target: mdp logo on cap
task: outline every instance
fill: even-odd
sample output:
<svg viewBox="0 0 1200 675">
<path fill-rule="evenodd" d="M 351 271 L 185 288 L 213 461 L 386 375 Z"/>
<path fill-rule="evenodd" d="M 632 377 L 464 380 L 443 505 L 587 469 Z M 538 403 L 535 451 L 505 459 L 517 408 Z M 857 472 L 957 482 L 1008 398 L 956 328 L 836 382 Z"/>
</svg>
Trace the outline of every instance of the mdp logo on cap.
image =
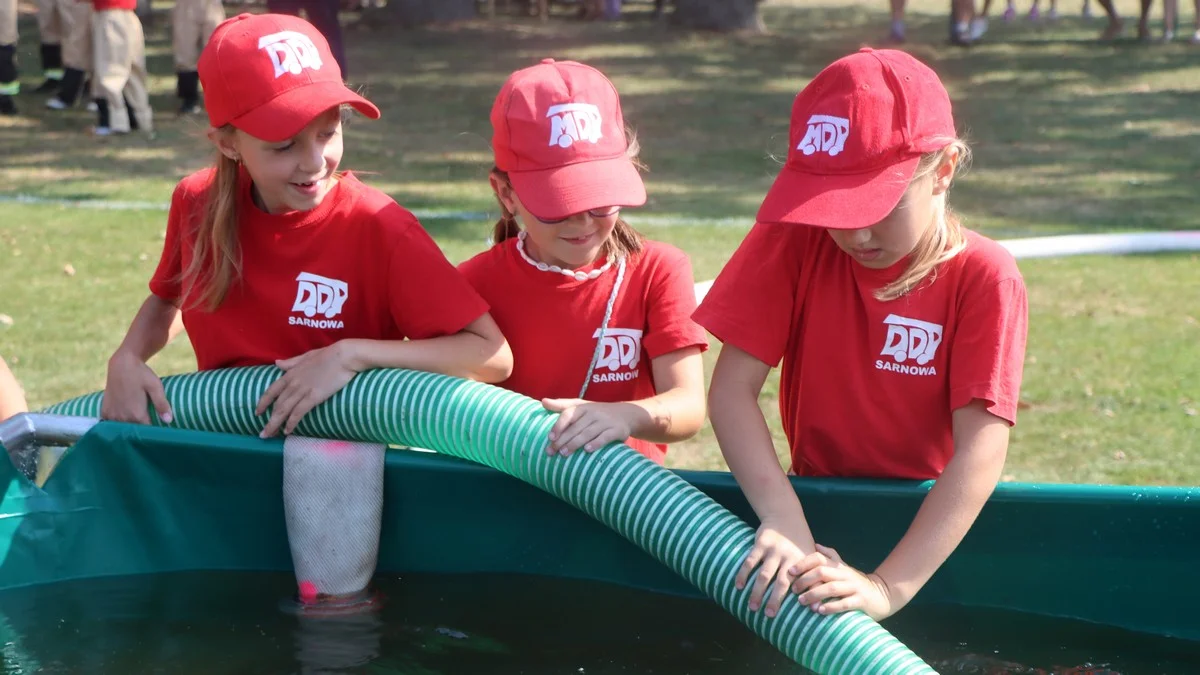
<svg viewBox="0 0 1200 675">
<path fill-rule="evenodd" d="M 603 120 L 598 106 L 580 102 L 553 105 L 548 108 L 546 115 L 551 121 L 550 146 L 557 146 L 564 149 L 569 148 L 576 142 L 585 141 L 595 145 L 603 138 L 602 130 Z"/>
<path fill-rule="evenodd" d="M 276 79 L 287 73 L 298 75 L 306 68 L 319 71 L 323 65 L 320 53 L 311 39 L 302 33 L 291 31 L 283 31 L 261 37 L 258 41 L 258 48 L 266 52 L 273 66 Z"/>
<path fill-rule="evenodd" d="M 830 156 L 836 156 L 843 151 L 849 134 L 850 122 L 848 118 L 826 115 L 813 114 L 809 119 L 807 130 L 797 149 L 807 156 L 819 152 L 824 152 Z"/>
</svg>

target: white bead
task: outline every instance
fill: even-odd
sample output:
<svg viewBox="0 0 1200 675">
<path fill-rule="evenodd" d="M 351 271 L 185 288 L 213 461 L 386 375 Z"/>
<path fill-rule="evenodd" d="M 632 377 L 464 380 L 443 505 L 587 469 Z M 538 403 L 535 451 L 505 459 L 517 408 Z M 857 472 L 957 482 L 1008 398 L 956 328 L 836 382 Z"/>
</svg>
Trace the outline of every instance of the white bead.
<svg viewBox="0 0 1200 675">
<path fill-rule="evenodd" d="M 564 269 L 556 265 L 549 265 L 543 262 L 534 261 L 526 252 L 524 248 L 524 241 L 527 234 L 524 230 L 518 233 L 518 240 L 516 246 L 521 256 L 527 263 L 541 271 L 546 271 L 558 273 L 581 282 L 595 279 L 608 270 L 612 265 L 614 259 L 611 255 L 604 265 L 587 273 Z"/>
</svg>

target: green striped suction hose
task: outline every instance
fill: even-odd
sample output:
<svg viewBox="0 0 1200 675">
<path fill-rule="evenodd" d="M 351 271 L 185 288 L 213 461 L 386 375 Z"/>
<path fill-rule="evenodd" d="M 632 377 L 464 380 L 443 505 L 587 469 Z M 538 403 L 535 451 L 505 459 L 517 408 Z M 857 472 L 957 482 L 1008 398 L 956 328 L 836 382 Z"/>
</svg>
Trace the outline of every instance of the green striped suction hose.
<svg viewBox="0 0 1200 675">
<path fill-rule="evenodd" d="M 622 443 L 614 443 L 594 454 L 579 452 L 567 458 L 545 454 L 546 437 L 556 418 L 533 399 L 494 386 L 436 374 L 382 368 L 357 375 L 348 386 L 305 416 L 294 433 L 306 436 L 387 443 L 425 448 L 482 464 L 525 481 L 573 505 L 635 543 L 696 586 L 768 642 L 801 665 L 821 675 L 864 674 L 899 675 L 936 672 L 887 631 L 860 611 L 822 616 L 799 604 L 791 593 L 774 619 L 748 609 L 749 585 L 739 592 L 732 581 L 755 539 L 754 529 L 690 484 Z M 255 403 L 281 372 L 270 365 L 167 376 L 163 382 L 175 418 L 171 426 L 193 430 L 258 435 L 268 416 L 254 416 Z M 44 413 L 98 417 L 101 393 L 97 392 L 51 406 Z"/>
</svg>

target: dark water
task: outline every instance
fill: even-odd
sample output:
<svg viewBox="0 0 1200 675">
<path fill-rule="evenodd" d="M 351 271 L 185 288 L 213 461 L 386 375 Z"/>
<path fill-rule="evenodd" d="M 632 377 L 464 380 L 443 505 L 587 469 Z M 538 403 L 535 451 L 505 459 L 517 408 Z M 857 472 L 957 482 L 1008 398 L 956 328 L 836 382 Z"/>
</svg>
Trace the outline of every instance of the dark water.
<svg viewBox="0 0 1200 675">
<path fill-rule="evenodd" d="M 386 598 L 379 613 L 340 618 L 305 618 L 283 610 L 295 588 L 291 575 L 269 573 L 182 573 L 82 581 L 0 593 L 0 641 L 4 674 L 65 673 L 93 675 L 354 673 L 424 675 L 522 674 L 535 675 L 601 675 L 634 673 L 672 675 L 785 675 L 804 672 L 711 602 L 650 594 L 607 585 L 515 576 L 380 576 L 376 588 Z M 886 626 L 942 673 L 1115 673 L 1136 675 L 1200 673 L 1200 644 L 1153 638 L 1070 623 L 993 613 L 965 613 L 913 607 Z"/>
</svg>

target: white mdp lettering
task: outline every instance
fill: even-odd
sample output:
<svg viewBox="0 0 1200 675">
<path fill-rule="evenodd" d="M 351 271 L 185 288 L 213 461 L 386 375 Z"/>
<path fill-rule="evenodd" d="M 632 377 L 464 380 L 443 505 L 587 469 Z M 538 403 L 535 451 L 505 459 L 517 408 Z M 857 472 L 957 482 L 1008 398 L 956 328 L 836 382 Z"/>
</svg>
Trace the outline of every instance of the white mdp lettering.
<svg viewBox="0 0 1200 675">
<path fill-rule="evenodd" d="M 597 106 L 585 103 L 572 103 L 551 106 L 545 116 L 551 120 L 551 130 L 549 146 L 558 146 L 565 149 L 570 147 L 573 143 L 583 141 L 595 144 L 602 138 L 601 130 L 602 120 Z"/>
<path fill-rule="evenodd" d="M 348 286 L 345 282 L 304 272 L 297 277 L 298 284 L 297 293 L 292 310 L 294 312 L 301 312 L 307 317 L 312 317 L 319 313 L 323 314 L 326 318 L 332 318 L 341 312 L 343 306 L 348 296 Z"/>
<path fill-rule="evenodd" d="M 629 369 L 636 368 L 640 359 L 640 343 L 643 331 L 635 329 L 610 329 L 606 331 L 601 341 L 602 345 L 602 352 L 596 366 L 597 369 L 606 368 L 610 371 L 614 372 L 623 367 Z M 600 337 L 600 330 L 596 329 L 593 338 Z"/>
<path fill-rule="evenodd" d="M 266 52 L 274 67 L 274 75 L 277 79 L 285 73 L 299 75 L 305 67 L 318 71 L 323 65 L 317 48 L 307 36 L 293 31 L 283 31 L 261 37 L 258 43 L 258 48 Z"/>
<path fill-rule="evenodd" d="M 845 118 L 823 115 L 812 115 L 808 121 L 808 126 L 805 136 L 797 147 L 806 157 L 818 152 L 824 152 L 831 156 L 836 156 L 842 152 L 849 133 L 849 120 Z"/>
<path fill-rule="evenodd" d="M 942 340 L 943 326 L 936 324 L 891 314 L 883 321 L 888 327 L 888 332 L 881 355 L 890 356 L 898 363 L 903 363 L 911 358 L 919 365 L 925 365 L 933 359 Z"/>
</svg>

